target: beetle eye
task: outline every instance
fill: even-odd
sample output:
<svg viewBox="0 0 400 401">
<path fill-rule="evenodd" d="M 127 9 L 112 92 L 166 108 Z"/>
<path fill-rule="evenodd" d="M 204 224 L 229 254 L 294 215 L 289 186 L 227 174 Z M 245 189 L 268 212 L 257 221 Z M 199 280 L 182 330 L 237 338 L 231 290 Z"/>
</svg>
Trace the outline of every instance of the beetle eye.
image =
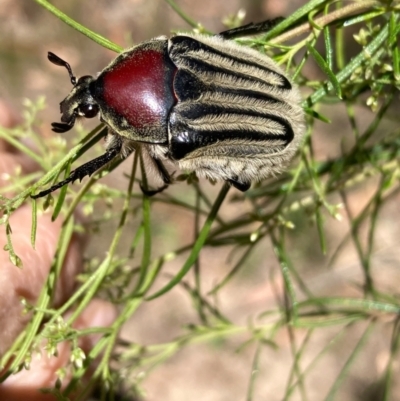
<svg viewBox="0 0 400 401">
<path fill-rule="evenodd" d="M 79 111 L 83 114 L 85 118 L 91 118 L 95 117 L 98 113 L 99 112 L 99 108 L 97 104 L 84 104 L 86 105 L 82 105 L 79 107 Z"/>
</svg>

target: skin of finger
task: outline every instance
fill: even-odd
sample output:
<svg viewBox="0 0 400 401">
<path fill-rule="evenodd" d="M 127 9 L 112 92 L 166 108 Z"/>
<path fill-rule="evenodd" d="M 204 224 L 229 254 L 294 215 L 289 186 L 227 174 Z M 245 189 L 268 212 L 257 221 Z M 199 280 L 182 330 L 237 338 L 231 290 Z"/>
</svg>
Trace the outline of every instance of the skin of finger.
<svg viewBox="0 0 400 401">
<path fill-rule="evenodd" d="M 22 269 L 15 266 L 10 261 L 8 252 L 0 251 L 0 301 L 0 324 L 3 329 L 0 333 L 0 357 L 5 352 L 22 330 L 32 315 L 23 313 L 21 299 L 25 298 L 29 303 L 34 305 L 47 278 L 55 254 L 62 223 L 60 218 L 52 223 L 50 213 L 38 213 L 36 240 L 35 250 L 31 243 L 31 229 L 32 223 L 31 208 L 30 204 L 25 204 L 13 213 L 9 220 L 12 231 L 11 237 L 15 252 L 21 258 L 23 265 Z M 82 265 L 82 255 L 87 239 L 81 235 L 74 234 L 70 243 L 62 271 L 54 294 L 53 305 L 58 305 L 68 298 L 74 288 L 76 275 L 80 272 Z M 19 169 L 25 173 L 34 169 L 36 164 L 24 155 L 15 151 L 0 152 L 0 186 L 7 185 L 10 181 L 10 177 Z M 3 224 L 0 228 L 0 249 L 3 249 L 6 244 L 5 226 Z M 0 111 L 3 107 L 3 114 L 0 112 L 0 123 L 4 121 L 4 109 L 0 98 Z M 14 194 L 5 194 L 11 196 Z"/>
<path fill-rule="evenodd" d="M 0 98 L 0 126 L 7 128 L 10 128 L 18 124 L 18 119 L 15 113 L 7 102 L 2 98 Z M 10 148 L 9 147 L 6 142 L 1 141 L 0 144 L 0 150 L 4 150 L 8 148 Z"/>
<path fill-rule="evenodd" d="M 40 391 L 41 388 L 53 388 L 57 379 L 56 371 L 67 365 L 70 354 L 70 345 L 64 342 L 58 345 L 57 349 L 58 353 L 58 357 L 48 357 L 44 349 L 38 354 L 34 355 L 31 362 L 29 370 L 23 370 L 16 374 L 8 377 L 6 381 L 0 385 L 0 400 L 15 401 L 27 400 L 34 401 L 52 401 L 57 399 L 52 394 L 45 394 Z"/>
<path fill-rule="evenodd" d="M 0 325 L 3 329 L 0 333 L 0 356 L 4 353 L 22 330 L 26 323 L 31 317 L 30 313 L 24 315 L 21 300 L 24 299 L 29 303 L 34 305 L 40 293 L 47 278 L 53 258 L 56 252 L 57 243 L 61 228 L 61 220 L 53 222 L 49 213 L 38 216 L 38 222 L 35 249 L 33 249 L 31 242 L 31 211 L 30 206 L 24 205 L 13 213 L 10 219 L 10 223 L 12 231 L 12 240 L 15 253 L 21 258 L 23 265 L 21 269 L 12 264 L 7 251 L 0 251 L 0 295 Z M 59 304 L 71 294 L 75 285 L 74 277 L 80 272 L 82 264 L 82 241 L 74 237 L 71 241 L 58 285 L 56 289 L 54 303 Z M 5 227 L 1 225 L 0 244 L 0 250 L 6 245 Z"/>
<path fill-rule="evenodd" d="M 77 319 L 74 324 L 74 327 L 78 329 L 82 329 L 94 327 L 110 327 L 118 315 L 115 305 L 107 301 L 99 299 L 93 299 L 81 315 Z M 100 332 L 99 334 L 92 334 L 81 338 L 80 347 L 87 353 L 93 348 L 102 336 Z"/>
<path fill-rule="evenodd" d="M 9 186 L 12 182 L 12 177 L 16 176 L 17 173 L 23 171 L 27 173 L 34 171 L 37 166 L 34 162 L 25 156 L 20 154 L 15 154 L 7 152 L 0 152 L 0 187 Z M 6 192 L 2 191 L 2 195 L 9 198 L 13 196 L 13 193 L 9 192 L 5 193 Z"/>
<path fill-rule="evenodd" d="M 70 355 L 70 348 L 69 343 L 63 342 L 57 346 L 58 356 L 48 357 L 43 349 L 40 355 L 33 358 L 31 363 L 30 370 L 24 370 L 8 378 L 0 388 L 0 400 L 15 401 L 25 400 L 44 401 L 56 400 L 52 395 L 40 393 L 40 388 L 53 388 L 57 378 L 57 370 L 67 365 Z M 117 316 L 117 311 L 114 305 L 102 300 L 96 299 L 91 301 L 87 307 L 77 319 L 73 326 L 76 328 L 107 327 L 111 325 Z M 100 339 L 100 335 L 95 334 L 79 338 L 79 345 L 83 351 L 87 354 Z M 61 389 L 71 378 L 71 372 L 68 372 L 63 379 Z"/>
<path fill-rule="evenodd" d="M 0 334 L 0 356 L 9 346 L 30 318 L 30 315 L 21 315 L 22 309 L 20 302 L 21 296 L 25 298 L 31 303 L 35 302 L 48 275 L 49 268 L 55 252 L 55 247 L 61 228 L 61 221 L 51 222 L 49 214 L 39 215 L 36 247 L 36 251 L 31 248 L 30 240 L 31 211 L 25 206 L 14 213 L 11 219 L 13 241 L 16 252 L 22 259 L 24 266 L 21 270 L 11 264 L 6 252 L 0 253 L 0 288 L 8 289 L 0 294 L 0 323 L 4 329 Z M 68 343 L 62 342 L 58 347 L 58 356 L 49 358 L 44 350 L 31 361 L 30 368 L 8 378 L 0 387 L 0 400 L 14 401 L 21 400 L 45 401 L 56 399 L 51 395 L 42 393 L 37 389 L 53 387 L 57 378 L 56 371 L 67 365 L 70 355 L 70 348 Z M 70 244 L 55 294 L 54 304 L 60 304 L 69 296 L 73 289 L 75 282 L 74 278 L 80 270 L 82 263 L 81 257 L 87 237 L 74 235 Z M 0 186 L 8 185 L 10 178 L 19 169 L 26 173 L 37 170 L 38 165 L 3 141 L 0 141 Z M 98 326 L 105 327 L 112 324 L 117 315 L 116 308 L 110 303 L 100 300 L 93 300 L 75 322 L 75 328 L 84 328 Z M 7 127 L 13 126 L 17 120 L 0 98 L 0 125 Z M 100 338 L 101 334 L 94 334 L 80 338 L 79 345 L 87 354 Z"/>
</svg>

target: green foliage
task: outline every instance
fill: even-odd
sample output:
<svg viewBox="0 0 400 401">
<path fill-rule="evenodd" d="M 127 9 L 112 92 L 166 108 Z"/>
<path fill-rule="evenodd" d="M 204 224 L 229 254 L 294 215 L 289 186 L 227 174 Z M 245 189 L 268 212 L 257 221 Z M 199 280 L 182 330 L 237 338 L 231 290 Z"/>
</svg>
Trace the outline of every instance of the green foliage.
<svg viewBox="0 0 400 401">
<path fill-rule="evenodd" d="M 8 250 L 12 263 L 21 267 L 21 260 L 15 252 L 9 216 L 26 201 L 33 205 L 32 245 L 35 245 L 38 209 L 53 207 L 53 218 L 63 215 L 64 223 L 53 268 L 36 306 L 28 306 L 34 311 L 32 320 L 1 361 L 3 379 L 13 372 L 28 365 L 32 354 L 45 338 L 50 355 L 60 341 L 70 341 L 74 353 L 71 362 L 72 380 L 65 390 L 50 390 L 62 400 L 74 391 L 94 358 L 101 360 L 90 380 L 93 385 L 100 379 L 112 389 L 118 387 L 123 378 L 112 367 L 115 360 L 124 377 L 136 377 L 135 383 L 126 383 L 134 392 L 150 371 L 189 344 L 241 337 L 245 339 L 238 351 L 250 344 L 257 344 L 252 370 L 256 371 L 264 347 L 275 348 L 278 330 L 286 327 L 292 340 L 293 366 L 284 396 L 285 400 L 293 399 L 298 390 L 305 400 L 304 385 L 307 375 L 337 339 L 324 346 L 304 368 L 300 362 L 311 336 L 320 329 L 329 326 L 340 327 L 338 338 L 351 326 L 363 323 L 366 328 L 325 398 L 329 400 L 338 399 L 337 394 L 380 319 L 392 318 L 393 343 L 383 378 L 385 399 L 389 399 L 392 383 L 393 361 L 397 354 L 398 327 L 396 317 L 400 311 L 398 294 L 383 293 L 376 287 L 371 269 L 379 214 L 389 200 L 399 192 L 399 166 L 400 132 L 397 126 L 388 123 L 390 110 L 397 98 L 400 81 L 399 49 L 398 44 L 400 3 L 396 1 L 358 1 L 338 3 L 326 0 L 311 0 L 263 37 L 241 39 L 241 43 L 269 53 L 295 76 L 304 94 L 308 131 L 298 158 L 287 173 L 259 184 L 243 195 L 232 190 L 230 201 L 243 208 L 243 213 L 221 217 L 230 187 L 223 185 L 218 195 L 207 193 L 195 177 L 183 175 L 186 197 L 175 196 L 167 191 L 151 199 L 143 195 L 136 184 L 140 154 L 133 157 L 127 192 L 109 188 L 98 182 L 101 172 L 87 180 L 77 193 L 70 187 L 42 201 L 32 201 L 28 196 L 56 181 L 105 134 L 103 125 L 83 136 L 68 152 L 64 140 L 57 136 L 41 141 L 36 129 L 38 111 L 45 107 L 43 99 L 35 103 L 27 102 L 24 123 L 15 129 L 0 128 L 0 136 L 37 162 L 46 173 L 12 177 L 4 191 L 19 193 L 11 199 L 1 197 L 2 223 L 6 227 Z M 284 286 L 283 299 L 278 299 L 275 308 L 250 319 L 248 325 L 240 325 L 230 320 L 218 306 L 218 294 L 247 268 L 262 244 L 272 244 Z M 163 296 L 177 285 L 187 292 L 198 315 L 198 322 L 182 330 L 182 334 L 169 342 L 147 346 L 127 342 L 115 348 L 120 330 L 142 303 Z M 333 261 L 345 244 L 352 242 L 357 252 L 364 279 L 358 298 L 316 296 L 303 280 L 298 261 L 292 256 L 299 240 L 296 230 L 304 231 L 310 242 L 317 236 L 319 242 L 307 243 L 315 255 L 330 253 Z M 89 216 L 97 209 L 106 210 L 102 218 L 93 221 L 92 228 L 101 231 L 107 222 L 117 220 L 118 224 L 103 260 L 88 261 L 78 289 L 68 301 L 58 309 L 51 308 L 51 300 L 71 236 L 77 228 L 72 214 L 78 205 Z M 194 216 L 195 238 L 156 257 L 152 248 L 152 211 L 158 203 Z M 72 329 L 71 324 L 94 296 L 100 295 L 119 305 L 120 315 L 111 327 L 95 330 L 103 336 L 91 353 L 84 356 L 76 341 L 87 332 Z M 341 153 L 327 159 L 319 158 L 315 146 L 316 125 L 330 122 L 324 114 L 334 105 L 340 105 L 353 134 L 351 139 L 336 135 L 343 144 Z M 227 246 L 232 248 L 231 269 L 207 294 L 202 290 L 201 269 L 198 257 L 203 248 L 221 249 Z M 118 51 L 120 47 L 77 23 L 44 0 L 35 0 L 43 7 L 102 46 Z M 377 181 L 373 194 L 356 216 L 351 213 L 348 199 L 354 189 Z M 328 231 L 333 221 L 345 218 L 349 223 L 349 229 L 336 251 L 329 250 Z M 159 290 L 153 284 L 162 276 L 165 264 L 183 257 L 182 268 Z M 357 121 L 355 108 L 370 109 L 372 117 L 367 126 Z M 179 9 L 173 1 L 167 1 L 195 30 L 208 32 Z M 262 377 L 262 373 L 251 375 L 247 399 L 251 401 L 256 381 Z M 128 249 L 120 249 L 121 237 L 131 235 L 132 241 Z M 307 331 L 302 341 L 295 341 L 293 333 L 301 329 Z M 319 79 L 309 80 L 309 67 L 319 70 Z M 128 232 L 128 223 L 141 220 L 136 232 Z M 28 137 L 35 142 L 36 154 L 22 140 Z M 240 24 L 239 16 L 225 19 L 228 25 Z M 65 322 L 62 316 L 70 308 L 74 311 Z M 349 36 L 348 27 L 357 28 L 358 33 Z M 111 205 L 120 202 L 121 210 L 112 210 Z M 115 169 L 121 160 L 107 167 L 109 171 Z M 195 280 L 186 279 L 190 270 Z M 349 55 L 349 40 L 354 53 Z"/>
</svg>

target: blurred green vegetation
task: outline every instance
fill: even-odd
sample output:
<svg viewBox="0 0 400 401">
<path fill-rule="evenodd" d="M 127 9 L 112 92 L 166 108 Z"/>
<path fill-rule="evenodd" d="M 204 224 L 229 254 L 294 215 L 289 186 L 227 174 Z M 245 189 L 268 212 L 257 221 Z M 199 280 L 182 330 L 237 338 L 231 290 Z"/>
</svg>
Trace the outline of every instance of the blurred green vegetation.
<svg viewBox="0 0 400 401">
<path fill-rule="evenodd" d="M 57 309 L 52 308 L 50 301 L 55 279 L 51 276 L 37 305 L 31 322 L 2 360 L 3 378 L 23 365 L 32 350 L 44 339 L 52 346 L 63 340 L 71 342 L 73 349 L 82 333 L 69 327 L 93 297 L 100 296 L 119 305 L 120 316 L 110 328 L 105 328 L 100 342 L 81 365 L 71 363 L 73 379 L 62 394 L 66 397 L 75 390 L 89 367 L 89 361 L 100 357 L 100 363 L 91 376 L 91 387 L 100 386 L 104 399 L 117 389 L 138 396 L 153 370 L 186 347 L 200 343 L 212 344 L 239 353 L 251 350 L 252 361 L 248 367 L 247 392 L 237 398 L 252 400 L 266 399 L 263 384 L 270 373 L 265 369 L 265 358 L 285 346 L 290 354 L 281 370 L 287 376 L 275 399 L 294 400 L 373 399 L 390 400 L 400 396 L 398 372 L 399 256 L 397 246 L 399 231 L 399 158 L 400 132 L 398 120 L 400 1 L 346 1 L 310 0 L 301 6 L 268 34 L 239 41 L 269 54 L 293 75 L 303 91 L 308 130 L 298 157 L 286 173 L 260 183 L 244 194 L 219 183 L 213 185 L 190 176 L 153 198 L 144 197 L 137 183 L 144 178 L 140 171 L 140 154 L 127 160 L 122 189 L 105 185 L 98 173 L 79 186 L 69 186 L 56 195 L 34 202 L 28 196 L 57 180 L 104 136 L 103 126 L 96 127 L 89 133 L 80 129 L 71 146 L 55 135 L 42 140 L 38 113 L 46 107 L 43 99 L 25 102 L 23 123 L 12 129 L 0 128 L 0 136 L 34 159 L 45 172 L 40 179 L 38 173 L 13 177 L 4 192 L 14 191 L 17 195 L 11 199 L 1 198 L 2 224 L 6 226 L 10 258 L 17 266 L 22 263 L 14 251 L 9 217 L 24 201 L 32 204 L 34 217 L 37 209 L 52 208 L 55 217 L 61 213 L 65 221 L 58 248 L 64 251 L 75 228 L 73 211 L 79 207 L 88 217 L 87 230 L 92 233 L 100 252 L 89 254 L 79 287 L 67 303 Z M 120 340 L 120 331 L 134 319 L 140 308 L 179 290 L 178 295 L 190 300 L 191 314 L 185 327 L 173 328 L 174 335 L 157 343 L 141 343 L 126 335 Z M 351 394 L 351 380 L 363 360 L 368 367 L 369 347 L 383 330 L 387 355 L 384 367 L 370 381 L 370 393 Z M 45 7 L 63 21 L 100 45 L 116 51 L 122 48 L 81 25 L 43 0 L 35 1 L 44 8 L 35 11 L 52 20 Z M 340 363 L 327 370 L 330 380 L 318 397 L 310 389 L 311 381 L 323 373 L 327 355 L 340 354 Z M 192 26 L 186 29 L 205 30 L 187 11 L 168 0 L 182 18 Z M 225 304 L 239 306 L 235 298 L 257 306 L 244 310 L 240 316 Z M 240 25 L 243 17 L 240 13 L 223 19 L 228 27 Z M 59 251 L 52 273 L 59 274 L 65 252 Z M 71 308 L 75 311 L 65 325 L 57 325 L 65 311 Z M 35 154 L 25 144 L 27 139 L 35 144 Z M 110 172 L 120 166 L 118 160 L 106 169 Z M 32 227 L 32 240 L 35 244 L 35 218 Z M 281 336 L 287 337 L 287 344 L 281 344 Z M 85 390 L 77 399 L 85 399 Z M 272 366 L 281 364 L 277 357 Z"/>
</svg>

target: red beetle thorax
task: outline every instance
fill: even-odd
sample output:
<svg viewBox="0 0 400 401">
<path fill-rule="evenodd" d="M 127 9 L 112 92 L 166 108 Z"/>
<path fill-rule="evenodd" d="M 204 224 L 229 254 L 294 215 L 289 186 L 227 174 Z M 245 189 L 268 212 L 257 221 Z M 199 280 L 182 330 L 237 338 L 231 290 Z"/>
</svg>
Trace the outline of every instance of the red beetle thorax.
<svg viewBox="0 0 400 401">
<path fill-rule="evenodd" d="M 151 49 L 139 49 L 114 66 L 104 75 L 103 88 L 103 95 L 107 105 L 113 109 L 120 116 L 125 118 L 131 126 L 140 129 L 146 129 L 146 127 L 151 127 L 164 126 L 171 108 L 175 100 L 173 95 L 172 82 L 175 71 L 171 71 L 170 62 L 168 63 L 163 52 Z"/>
</svg>

